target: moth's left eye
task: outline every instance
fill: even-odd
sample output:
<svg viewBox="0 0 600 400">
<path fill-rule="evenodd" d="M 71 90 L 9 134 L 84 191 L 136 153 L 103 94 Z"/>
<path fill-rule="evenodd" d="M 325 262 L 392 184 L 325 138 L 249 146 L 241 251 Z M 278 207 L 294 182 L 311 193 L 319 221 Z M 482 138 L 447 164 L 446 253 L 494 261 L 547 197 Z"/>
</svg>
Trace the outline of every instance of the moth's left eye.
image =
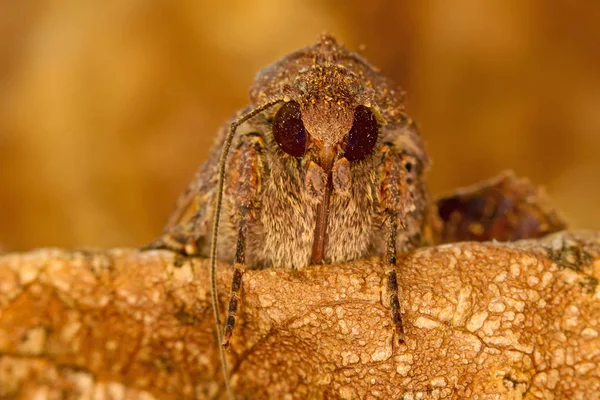
<svg viewBox="0 0 600 400">
<path fill-rule="evenodd" d="M 353 127 L 352 127 L 348 134 L 344 156 L 350 161 L 357 161 L 366 157 L 373 149 L 377 140 L 379 127 L 375 117 L 368 107 L 360 105 L 355 108 Z"/>
<path fill-rule="evenodd" d="M 275 141 L 284 152 L 295 157 L 301 157 L 305 154 L 306 150 L 307 134 L 301 118 L 301 112 L 299 104 L 293 101 L 284 104 L 277 112 L 272 123 L 272 128 Z"/>
</svg>

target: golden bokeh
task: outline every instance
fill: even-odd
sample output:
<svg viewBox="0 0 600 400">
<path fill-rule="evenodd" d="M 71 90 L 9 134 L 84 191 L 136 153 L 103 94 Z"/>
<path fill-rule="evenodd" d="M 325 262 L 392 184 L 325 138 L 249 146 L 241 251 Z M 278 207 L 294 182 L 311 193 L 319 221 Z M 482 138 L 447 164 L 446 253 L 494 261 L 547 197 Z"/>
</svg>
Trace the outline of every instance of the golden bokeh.
<svg viewBox="0 0 600 400">
<path fill-rule="evenodd" d="M 40 246 L 89 247 L 136 246 L 157 237 L 176 198 L 207 153 L 217 126 L 247 102 L 247 93 L 257 70 L 290 52 L 315 41 L 321 32 L 329 31 L 353 50 L 365 44 L 364 56 L 408 90 L 409 112 L 420 126 L 434 164 L 429 175 L 433 194 L 441 194 L 510 169 L 545 186 L 551 198 L 573 227 L 600 229 L 600 50 L 600 3 L 495 1 L 336 1 L 234 1 L 230 2 L 131 0 L 100 2 L 46 2 L 27 0 L 0 3 L 0 241 L 6 250 L 23 250 Z"/>
</svg>

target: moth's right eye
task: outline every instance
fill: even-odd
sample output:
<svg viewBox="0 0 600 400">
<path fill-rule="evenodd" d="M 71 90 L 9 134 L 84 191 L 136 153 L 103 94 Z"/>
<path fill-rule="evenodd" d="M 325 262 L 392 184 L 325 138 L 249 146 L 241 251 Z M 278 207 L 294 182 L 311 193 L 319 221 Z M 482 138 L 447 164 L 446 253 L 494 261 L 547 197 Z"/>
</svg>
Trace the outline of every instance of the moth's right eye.
<svg viewBox="0 0 600 400">
<path fill-rule="evenodd" d="M 295 157 L 301 157 L 306 153 L 307 134 L 301 118 L 301 113 L 299 104 L 293 101 L 286 103 L 279 109 L 274 118 L 272 124 L 273 133 L 275 140 L 281 149 L 286 153 Z"/>
<path fill-rule="evenodd" d="M 350 161 L 357 161 L 363 159 L 372 152 L 378 138 L 378 123 L 372 112 L 366 107 L 360 104 L 356 109 L 354 115 L 354 121 L 351 129 L 348 134 L 346 147 L 345 150 L 345 157 Z"/>
</svg>

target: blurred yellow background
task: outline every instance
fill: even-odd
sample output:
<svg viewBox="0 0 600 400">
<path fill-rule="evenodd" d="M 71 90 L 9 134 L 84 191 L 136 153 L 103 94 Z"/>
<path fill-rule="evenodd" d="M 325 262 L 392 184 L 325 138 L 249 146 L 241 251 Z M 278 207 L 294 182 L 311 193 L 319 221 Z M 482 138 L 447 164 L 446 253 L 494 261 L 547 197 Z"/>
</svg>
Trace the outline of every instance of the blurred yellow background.
<svg viewBox="0 0 600 400">
<path fill-rule="evenodd" d="M 136 246 L 157 237 L 178 195 L 206 155 L 215 130 L 228 116 L 247 103 L 247 92 L 257 71 L 291 51 L 314 42 L 320 33 L 327 30 L 353 50 L 364 43 L 366 58 L 408 90 L 408 111 L 419 124 L 434 163 L 429 176 L 434 195 L 492 176 L 508 167 L 544 186 L 571 226 L 600 229 L 600 23 L 600 2 L 446 1 L 277 1 L 271 0 L 219 2 L 134 0 L 48 2 L 25 0 L 0 3 L 0 242 L 9 252 L 43 246 L 88 247 Z"/>
</svg>

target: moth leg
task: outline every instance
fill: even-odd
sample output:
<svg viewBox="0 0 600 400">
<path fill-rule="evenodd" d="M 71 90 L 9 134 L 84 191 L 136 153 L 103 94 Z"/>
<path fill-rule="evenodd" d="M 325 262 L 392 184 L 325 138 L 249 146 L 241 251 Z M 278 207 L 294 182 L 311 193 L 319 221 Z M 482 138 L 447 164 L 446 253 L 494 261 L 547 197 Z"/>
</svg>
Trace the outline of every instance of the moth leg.
<svg viewBox="0 0 600 400">
<path fill-rule="evenodd" d="M 408 216 L 416 210 L 415 200 L 416 192 L 416 170 L 414 157 L 398 151 L 393 144 L 389 143 L 383 145 L 381 149 L 382 154 L 381 175 L 381 204 L 386 232 L 385 255 L 384 261 L 387 280 L 387 290 L 389 298 L 392 319 L 398 342 L 403 343 L 405 339 L 404 327 L 402 321 L 398 289 L 398 281 L 396 268 L 397 240 L 398 228 L 405 229 Z"/>
<path fill-rule="evenodd" d="M 388 234 L 387 238 L 385 262 L 387 282 L 387 290 L 388 292 L 392 318 L 397 339 L 399 343 L 403 343 L 405 340 L 405 336 L 400 307 L 398 288 L 396 266 L 396 242 L 397 220 L 397 215 L 392 211 L 386 210 L 387 228 Z"/>
<path fill-rule="evenodd" d="M 241 298 L 241 289 L 243 276 L 245 272 L 245 248 L 247 232 L 247 225 L 244 217 L 242 217 L 239 228 L 234 265 L 234 269 L 228 306 L 222 346 L 228 349 L 235 325 L 236 320 L 236 316 Z"/>
<path fill-rule="evenodd" d="M 266 170 L 265 165 L 265 145 L 261 135 L 254 133 L 243 135 L 240 144 L 232 156 L 230 166 L 231 173 L 228 179 L 226 189 L 231 209 L 236 211 L 233 215 L 233 221 L 238 227 L 238 233 L 234 263 L 234 269 L 222 345 L 225 349 L 229 346 L 236 320 L 236 316 L 241 300 L 241 292 L 244 274 L 246 267 L 246 241 L 248 234 L 248 225 L 255 221 L 259 215 L 261 203 L 262 181 Z"/>
</svg>

